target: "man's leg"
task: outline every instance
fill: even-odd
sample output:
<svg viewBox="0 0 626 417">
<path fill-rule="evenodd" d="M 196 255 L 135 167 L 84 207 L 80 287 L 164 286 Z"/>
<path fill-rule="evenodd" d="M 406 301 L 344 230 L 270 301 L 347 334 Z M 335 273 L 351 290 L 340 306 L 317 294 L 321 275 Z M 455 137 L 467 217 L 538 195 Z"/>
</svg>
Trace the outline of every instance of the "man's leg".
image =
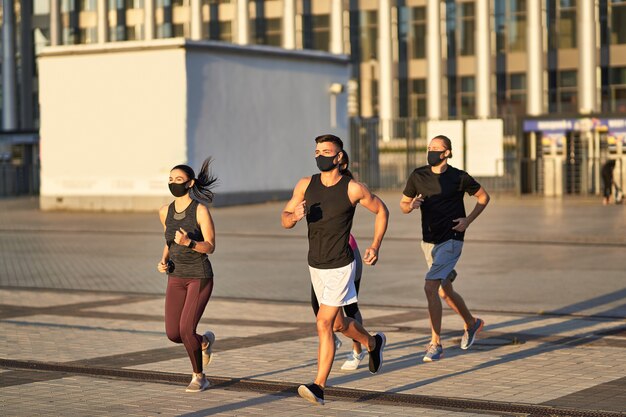
<svg viewBox="0 0 626 417">
<path fill-rule="evenodd" d="M 438 291 L 440 286 L 441 280 L 428 280 L 427 278 L 424 288 L 428 304 L 428 308 L 431 326 L 431 344 L 436 345 L 441 345 L 440 339 L 442 316 L 442 306 Z"/>
<path fill-rule="evenodd" d="M 375 338 L 368 333 L 359 321 L 349 317 L 344 317 L 343 311 L 339 310 L 334 322 L 333 329 L 334 331 L 338 331 L 347 337 L 352 339 L 363 345 L 367 346 L 369 352 L 375 347 L 376 343 Z"/>
<path fill-rule="evenodd" d="M 443 297 L 450 306 L 462 317 L 465 322 L 464 327 L 465 331 L 461 341 L 461 349 L 466 350 L 473 344 L 476 336 L 482 329 L 484 325 L 484 321 L 482 319 L 476 318 L 471 314 L 463 299 L 459 294 L 455 292 L 450 282 L 446 280 L 441 287 L 440 292 L 443 292 Z"/>
<path fill-rule="evenodd" d="M 317 316 L 317 328 L 319 340 L 318 355 L 318 371 L 314 383 L 324 388 L 330 372 L 334 358 L 335 350 L 335 346 L 333 338 L 333 327 L 336 317 L 340 311 L 340 307 L 327 306 L 321 303 Z"/>
<path fill-rule="evenodd" d="M 449 280 L 445 280 L 439 289 L 439 294 L 454 311 L 462 317 L 465 323 L 464 328 L 467 329 L 474 325 L 476 320 L 471 313 L 467 307 L 461 295 L 455 292 L 452 284 Z"/>
</svg>

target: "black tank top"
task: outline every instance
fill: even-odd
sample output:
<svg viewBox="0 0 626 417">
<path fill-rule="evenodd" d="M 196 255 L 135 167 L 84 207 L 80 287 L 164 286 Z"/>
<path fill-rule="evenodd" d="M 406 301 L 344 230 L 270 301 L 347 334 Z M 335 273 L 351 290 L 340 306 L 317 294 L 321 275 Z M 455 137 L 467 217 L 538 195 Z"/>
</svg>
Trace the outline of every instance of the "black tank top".
<svg viewBox="0 0 626 417">
<path fill-rule="evenodd" d="M 202 253 L 197 252 L 185 246 L 178 245 L 174 241 L 176 231 L 182 228 L 187 232 L 190 239 L 198 242 L 205 241 L 202 232 L 198 224 L 196 215 L 197 211 L 198 201 L 193 200 L 184 211 L 180 213 L 176 213 L 174 202 L 169 205 L 166 220 L 165 240 L 169 248 L 169 255 L 170 259 L 174 264 L 174 269 L 169 275 L 182 278 L 196 278 L 201 279 L 213 277 L 212 267 L 207 255 Z"/>
<path fill-rule="evenodd" d="M 309 245 L 308 262 L 310 266 L 320 269 L 331 269 L 346 266 L 354 260 L 354 256 L 349 244 L 349 239 L 355 208 L 348 197 L 348 185 L 351 179 L 344 175 L 337 184 L 327 187 L 322 184 L 320 174 L 311 176 L 311 180 L 305 192 L 305 197 L 307 209 L 307 216 Z"/>
</svg>

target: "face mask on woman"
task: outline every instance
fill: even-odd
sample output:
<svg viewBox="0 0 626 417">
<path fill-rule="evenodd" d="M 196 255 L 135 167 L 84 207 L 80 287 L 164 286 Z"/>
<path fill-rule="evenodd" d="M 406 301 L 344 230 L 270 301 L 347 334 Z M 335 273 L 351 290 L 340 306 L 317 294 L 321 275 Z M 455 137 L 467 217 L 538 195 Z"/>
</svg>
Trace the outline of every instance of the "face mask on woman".
<svg viewBox="0 0 626 417">
<path fill-rule="evenodd" d="M 183 183 L 169 183 L 168 185 L 171 193 L 176 197 L 181 197 L 188 193 L 189 189 L 186 185 L 192 180 L 189 180 Z"/>
</svg>

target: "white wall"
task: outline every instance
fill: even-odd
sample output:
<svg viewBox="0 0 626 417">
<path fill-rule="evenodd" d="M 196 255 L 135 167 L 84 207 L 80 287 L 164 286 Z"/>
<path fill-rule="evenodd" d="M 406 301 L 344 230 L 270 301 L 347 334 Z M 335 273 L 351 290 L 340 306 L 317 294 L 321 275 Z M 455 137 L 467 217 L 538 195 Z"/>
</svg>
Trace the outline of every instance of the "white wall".
<svg viewBox="0 0 626 417">
<path fill-rule="evenodd" d="M 467 171 L 473 176 L 503 176 L 503 171 L 504 145 L 503 136 L 504 132 L 502 119 L 483 119 L 479 120 L 467 120 L 465 141 L 466 145 L 466 155 L 465 155 Z"/>
<path fill-rule="evenodd" d="M 244 47 L 216 42 L 196 42 L 179 39 L 56 47 L 45 49 L 39 59 L 41 116 L 41 206 L 45 209 L 94 209 L 119 210 L 156 209 L 162 202 L 171 200 L 167 184 L 169 170 L 176 164 L 189 163 L 197 172 L 205 156 L 215 157 L 214 172 L 219 178 L 217 196 L 237 195 L 236 202 L 251 202 L 290 192 L 299 178 L 316 171 L 314 160 L 314 136 L 325 133 L 337 133 L 348 145 L 347 128 L 346 93 L 340 94 L 337 103 L 337 127 L 331 129 L 329 85 L 333 83 L 347 84 L 349 74 L 347 58 L 317 52 L 291 51 L 259 46 Z"/>
<path fill-rule="evenodd" d="M 346 92 L 339 94 L 337 102 L 337 128 L 331 128 L 330 101 L 329 87 L 333 83 L 347 84 L 349 73 L 345 60 L 319 59 L 328 56 L 315 53 L 279 53 L 275 48 L 235 47 L 203 43 L 190 50 L 187 56 L 189 105 L 188 118 L 189 160 L 197 167 L 208 154 L 214 157 L 214 168 L 220 179 L 217 193 L 236 193 L 254 191 L 291 190 L 299 178 L 317 172 L 314 159 L 315 137 L 329 132 L 338 135 L 349 147 Z"/>
<path fill-rule="evenodd" d="M 184 50 L 179 48 L 131 50 L 119 47 L 113 51 L 98 49 L 98 53 L 88 53 L 91 48 L 61 48 L 48 49 L 39 59 L 41 116 L 41 191 L 42 201 L 85 196 L 158 196 L 167 191 L 167 174 L 174 161 L 186 160 L 185 129 L 186 94 Z"/>
</svg>

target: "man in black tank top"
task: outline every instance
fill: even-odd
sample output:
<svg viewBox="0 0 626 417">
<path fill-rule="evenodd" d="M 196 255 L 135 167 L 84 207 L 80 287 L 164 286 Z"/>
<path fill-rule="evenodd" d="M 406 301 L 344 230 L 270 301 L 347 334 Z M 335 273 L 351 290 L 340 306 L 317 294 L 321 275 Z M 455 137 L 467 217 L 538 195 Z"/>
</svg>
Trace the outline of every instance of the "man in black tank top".
<svg viewBox="0 0 626 417">
<path fill-rule="evenodd" d="M 369 191 L 366 186 L 343 175 L 339 168 L 343 157 L 343 143 L 337 136 L 323 135 L 316 138 L 316 162 L 321 173 L 301 179 L 294 189 L 293 196 L 282 211 L 281 222 L 284 228 L 293 228 L 305 215 L 307 220 L 309 245 L 308 260 L 311 279 L 320 307 L 317 317 L 317 326 L 319 339 L 318 370 L 315 381 L 311 384 L 299 386 L 298 392 L 302 397 L 315 404 L 324 404 L 323 392 L 334 359 L 335 347 L 332 331 L 338 331 L 367 347 L 370 358 L 370 373 L 378 373 L 383 362 L 383 350 L 387 339 L 382 332 L 372 336 L 355 320 L 344 316 L 342 307 L 356 301 L 356 292 L 354 284 L 355 261 L 349 245 L 349 237 L 356 205 L 361 204 L 376 215 L 373 242 L 365 251 L 363 259 L 366 264 L 373 265 L 377 262 L 379 249 L 387 227 L 388 211 L 384 203 Z"/>
</svg>

